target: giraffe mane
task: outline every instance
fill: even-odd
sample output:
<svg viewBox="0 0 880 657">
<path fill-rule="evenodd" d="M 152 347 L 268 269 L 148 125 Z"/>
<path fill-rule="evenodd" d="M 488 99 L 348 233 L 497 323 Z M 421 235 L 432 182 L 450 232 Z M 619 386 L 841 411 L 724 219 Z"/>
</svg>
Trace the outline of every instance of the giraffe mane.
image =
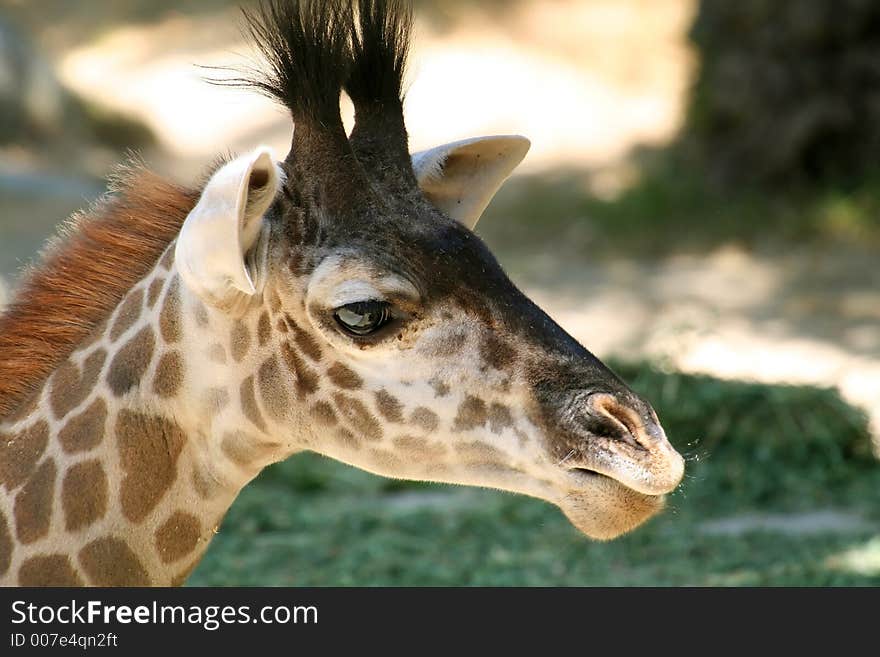
<svg viewBox="0 0 880 657">
<path fill-rule="evenodd" d="M 0 419 L 10 415 L 95 328 L 118 304 L 126 292 L 150 270 L 179 231 L 184 220 L 198 199 L 198 192 L 178 186 L 136 164 L 129 164 L 119 170 L 111 182 L 110 191 L 89 210 L 74 214 L 60 228 L 41 255 L 40 262 L 27 270 L 14 296 L 0 318 Z"/>
</svg>

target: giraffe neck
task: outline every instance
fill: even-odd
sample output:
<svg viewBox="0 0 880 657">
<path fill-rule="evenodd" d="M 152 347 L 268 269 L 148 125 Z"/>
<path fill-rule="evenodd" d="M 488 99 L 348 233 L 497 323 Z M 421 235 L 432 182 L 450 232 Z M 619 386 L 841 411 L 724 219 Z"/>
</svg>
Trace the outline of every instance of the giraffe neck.
<svg viewBox="0 0 880 657">
<path fill-rule="evenodd" d="M 114 311 L 12 416 L 0 422 L 0 478 L 0 581 L 25 585 L 174 585 L 182 583 L 201 557 L 238 492 L 265 465 L 297 451 L 293 437 L 285 444 L 270 441 L 266 421 L 254 397 L 255 377 L 241 377 L 240 369 L 271 350 L 265 317 L 230 320 L 189 297 L 173 267 L 172 245 L 154 270 L 130 290 Z M 259 369 L 262 379 L 273 374 Z"/>
</svg>

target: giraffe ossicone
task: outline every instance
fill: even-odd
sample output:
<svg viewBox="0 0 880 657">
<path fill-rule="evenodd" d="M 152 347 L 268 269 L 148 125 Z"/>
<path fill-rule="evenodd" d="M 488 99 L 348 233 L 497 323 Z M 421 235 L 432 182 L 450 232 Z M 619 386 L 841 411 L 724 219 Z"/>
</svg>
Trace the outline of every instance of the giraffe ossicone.
<svg viewBox="0 0 880 657">
<path fill-rule="evenodd" d="M 515 287 L 472 228 L 490 199 L 526 154 L 529 141 L 519 136 L 480 137 L 409 155 L 402 111 L 402 74 L 411 17 L 401 3 L 388 0 L 268 1 L 249 17 L 254 37 L 269 61 L 268 71 L 253 83 L 288 107 L 296 124 L 291 152 L 280 162 L 263 146 L 217 166 L 201 190 L 183 190 L 142 172 L 133 172 L 91 216 L 87 214 L 21 286 L 0 322 L 0 582 L 25 585 L 180 585 L 197 564 L 238 492 L 267 465 L 308 449 L 384 476 L 499 488 L 540 498 L 558 506 L 578 529 L 596 539 L 609 539 L 634 528 L 659 511 L 683 476 L 683 460 L 668 441 L 652 408 Z M 346 135 L 338 111 L 343 88 L 355 104 L 355 127 Z"/>
</svg>

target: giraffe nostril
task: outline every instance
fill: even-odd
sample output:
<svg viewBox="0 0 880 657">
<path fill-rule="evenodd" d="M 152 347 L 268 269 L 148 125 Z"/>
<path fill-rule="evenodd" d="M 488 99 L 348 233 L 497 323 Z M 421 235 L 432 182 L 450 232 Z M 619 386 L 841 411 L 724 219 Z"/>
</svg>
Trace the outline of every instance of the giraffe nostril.
<svg viewBox="0 0 880 657">
<path fill-rule="evenodd" d="M 639 449 L 650 449 L 651 445 L 656 439 L 655 435 L 663 430 L 653 421 L 651 413 L 640 413 L 630 405 L 623 403 L 614 395 L 607 393 L 594 393 L 588 397 L 587 404 L 591 425 L 595 427 L 594 432 L 607 437 L 621 440 Z"/>
</svg>

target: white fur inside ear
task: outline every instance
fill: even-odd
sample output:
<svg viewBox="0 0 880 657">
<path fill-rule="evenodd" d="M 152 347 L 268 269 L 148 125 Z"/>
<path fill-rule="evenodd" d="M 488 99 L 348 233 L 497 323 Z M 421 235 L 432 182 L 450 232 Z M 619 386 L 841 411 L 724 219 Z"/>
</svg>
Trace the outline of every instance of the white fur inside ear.
<svg viewBox="0 0 880 657">
<path fill-rule="evenodd" d="M 254 277 L 255 270 L 261 269 L 260 263 L 253 263 L 253 255 L 246 257 L 258 244 L 263 226 L 263 216 L 275 198 L 282 181 L 282 173 L 268 147 L 261 147 L 246 155 L 235 159 L 218 169 L 206 185 L 198 202 L 185 221 L 175 246 L 175 263 L 182 278 L 189 288 L 208 303 L 221 308 L 229 308 L 242 302 L 241 296 L 250 297 L 259 292 Z"/>
<path fill-rule="evenodd" d="M 440 178 L 443 172 L 443 166 L 449 153 L 449 151 L 441 147 L 415 153 L 411 155 L 413 167 L 419 182 L 430 182 L 432 183 Z"/>
<path fill-rule="evenodd" d="M 529 140 L 524 137 L 515 135 L 502 135 L 476 138 L 455 142 L 417 153 L 411 155 L 414 172 L 420 187 L 427 198 L 439 209 L 469 228 L 473 228 L 485 209 L 500 187 L 525 156 L 530 146 Z"/>
</svg>

